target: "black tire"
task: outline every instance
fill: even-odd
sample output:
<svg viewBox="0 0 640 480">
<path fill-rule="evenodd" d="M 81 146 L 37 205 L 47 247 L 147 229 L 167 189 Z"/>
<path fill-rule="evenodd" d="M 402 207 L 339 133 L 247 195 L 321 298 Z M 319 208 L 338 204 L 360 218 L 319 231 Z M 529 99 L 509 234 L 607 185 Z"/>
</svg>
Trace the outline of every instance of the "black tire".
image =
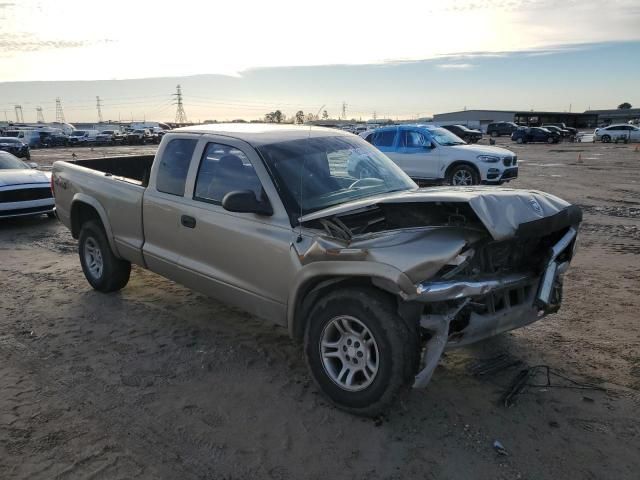
<svg viewBox="0 0 640 480">
<path fill-rule="evenodd" d="M 524 143 L 524 139 L 522 137 L 518 137 L 516 141 L 518 144 L 522 144 Z"/>
<path fill-rule="evenodd" d="M 611 141 L 611 137 L 608 135 L 603 135 L 601 138 L 602 143 L 610 143 Z"/>
<path fill-rule="evenodd" d="M 548 137 L 547 139 L 547 143 L 550 144 L 557 143 L 557 139 L 553 137 Z"/>
<path fill-rule="evenodd" d="M 446 176 L 446 181 L 448 185 L 454 185 L 454 180 L 459 172 L 466 172 L 467 176 L 471 178 L 471 183 L 466 185 L 476 185 L 480 184 L 480 177 L 478 171 L 472 166 L 468 164 L 459 164 L 449 170 Z M 463 185 L 465 184 L 455 183 L 455 185 Z"/>
<path fill-rule="evenodd" d="M 463 141 L 466 143 L 472 143 L 471 140 L 470 136 L 468 135 L 466 135 L 462 137 Z"/>
<path fill-rule="evenodd" d="M 322 298 L 311 310 L 305 333 L 304 347 L 307 364 L 315 384 L 336 407 L 357 415 L 375 417 L 385 413 L 401 394 L 407 391 L 412 385 L 419 361 L 419 350 L 417 337 L 398 315 L 393 300 L 374 288 L 352 287 L 333 291 Z M 344 388 L 334 381 L 325 367 L 320 345 L 326 326 L 342 315 L 357 319 L 368 329 L 377 346 L 378 358 L 378 368 L 370 383 L 360 390 L 352 391 Z"/>
<path fill-rule="evenodd" d="M 116 291 L 122 289 L 129 281 L 131 266 L 130 262 L 117 258 L 113 253 L 109 245 L 106 235 L 102 226 L 98 221 L 91 220 L 84 223 L 81 228 L 79 238 L 79 250 L 80 262 L 85 276 L 87 280 L 94 289 L 106 293 Z M 102 263 L 102 267 L 98 272 L 90 266 L 87 253 L 88 248 L 98 249 Z"/>
</svg>

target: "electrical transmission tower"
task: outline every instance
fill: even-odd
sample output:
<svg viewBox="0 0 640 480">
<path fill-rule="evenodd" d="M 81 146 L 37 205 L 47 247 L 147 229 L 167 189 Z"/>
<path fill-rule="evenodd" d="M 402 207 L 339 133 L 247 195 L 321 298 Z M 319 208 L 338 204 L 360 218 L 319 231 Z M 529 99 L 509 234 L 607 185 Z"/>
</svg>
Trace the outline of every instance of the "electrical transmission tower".
<svg viewBox="0 0 640 480">
<path fill-rule="evenodd" d="M 56 97 L 56 122 L 59 123 L 66 123 L 65 117 L 63 111 L 60 97 Z"/>
<path fill-rule="evenodd" d="M 41 106 L 39 106 L 36 108 L 37 116 L 37 123 L 44 123 L 44 121 L 43 110 Z"/>
<path fill-rule="evenodd" d="M 98 122 L 102 124 L 103 120 L 101 108 L 101 101 L 99 96 L 96 96 L 96 103 L 98 118 Z"/>
<path fill-rule="evenodd" d="M 183 105 L 182 98 L 181 86 L 177 84 L 177 93 L 172 95 L 176 97 L 176 103 L 177 107 L 175 119 L 175 123 L 180 124 L 184 124 L 188 122 L 185 110 Z"/>
<path fill-rule="evenodd" d="M 342 104 L 342 120 L 346 120 L 346 113 L 347 105 L 345 101 L 343 101 Z"/>
<path fill-rule="evenodd" d="M 18 123 L 24 123 L 24 120 L 22 106 L 20 105 L 15 105 L 14 107 L 16 119 L 17 124 Z"/>
</svg>

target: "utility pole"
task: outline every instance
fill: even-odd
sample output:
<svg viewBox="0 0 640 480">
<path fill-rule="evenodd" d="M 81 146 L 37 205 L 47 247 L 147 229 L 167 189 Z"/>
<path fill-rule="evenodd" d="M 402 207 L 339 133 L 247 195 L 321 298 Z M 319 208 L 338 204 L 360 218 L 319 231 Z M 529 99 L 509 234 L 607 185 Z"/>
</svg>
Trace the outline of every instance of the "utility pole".
<svg viewBox="0 0 640 480">
<path fill-rule="evenodd" d="M 102 124 L 103 120 L 101 109 L 101 101 L 99 96 L 96 96 L 96 105 L 98 117 L 98 122 Z"/>
<path fill-rule="evenodd" d="M 36 108 L 37 116 L 37 123 L 44 123 L 44 121 L 43 110 L 41 106 L 39 106 Z"/>
<path fill-rule="evenodd" d="M 171 95 L 176 96 L 176 102 L 173 103 L 177 105 L 177 107 L 175 119 L 175 123 L 179 124 L 183 124 L 187 123 L 187 118 L 186 113 L 184 109 L 182 98 L 181 86 L 177 84 L 177 93 Z"/>
<path fill-rule="evenodd" d="M 373 113 L 373 119 L 374 121 L 377 120 L 377 113 L 375 110 Z"/>
<path fill-rule="evenodd" d="M 345 101 L 343 101 L 342 104 L 342 120 L 346 120 L 346 113 L 347 105 Z"/>
<path fill-rule="evenodd" d="M 63 111 L 60 97 L 56 97 L 56 122 L 59 123 L 66 123 L 65 117 Z"/>
<path fill-rule="evenodd" d="M 24 123 L 24 119 L 23 115 L 22 106 L 20 105 L 15 105 L 14 107 L 16 118 L 16 122 L 19 123 Z"/>
</svg>

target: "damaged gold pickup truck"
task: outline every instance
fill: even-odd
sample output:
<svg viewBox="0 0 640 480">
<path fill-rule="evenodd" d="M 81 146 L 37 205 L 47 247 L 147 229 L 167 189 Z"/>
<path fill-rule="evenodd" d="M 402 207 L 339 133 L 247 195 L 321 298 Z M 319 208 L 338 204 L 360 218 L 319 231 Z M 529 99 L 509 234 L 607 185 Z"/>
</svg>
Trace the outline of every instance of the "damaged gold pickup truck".
<svg viewBox="0 0 640 480">
<path fill-rule="evenodd" d="M 113 292 L 126 286 L 133 263 L 287 328 L 293 338 L 302 341 L 311 376 L 330 400 L 339 407 L 360 415 L 380 415 L 408 386 L 424 387 L 429 381 L 444 349 L 465 345 L 528 324 L 558 310 L 562 297 L 562 278 L 574 253 L 582 211 L 557 197 L 537 191 L 492 187 L 456 187 L 421 189 L 383 154 L 357 136 L 331 129 L 271 125 L 224 124 L 181 128 L 165 135 L 155 156 L 122 157 L 54 163 L 52 179 L 58 217 L 79 241 L 80 262 L 88 282 L 98 291 Z"/>
</svg>

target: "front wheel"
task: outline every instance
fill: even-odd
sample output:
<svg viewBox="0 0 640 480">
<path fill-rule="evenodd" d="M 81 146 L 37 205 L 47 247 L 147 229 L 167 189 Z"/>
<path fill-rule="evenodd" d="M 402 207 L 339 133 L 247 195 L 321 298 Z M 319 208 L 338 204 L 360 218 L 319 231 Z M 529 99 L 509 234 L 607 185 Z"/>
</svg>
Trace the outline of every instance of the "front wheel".
<svg viewBox="0 0 640 480">
<path fill-rule="evenodd" d="M 112 252 L 102 225 L 96 221 L 90 220 L 83 224 L 79 236 L 79 253 L 81 265 L 86 278 L 93 288 L 99 291 L 107 293 L 122 289 L 129 281 L 131 266 L 130 262 L 117 258 Z"/>
<path fill-rule="evenodd" d="M 479 174 L 472 165 L 462 164 L 454 167 L 450 170 L 447 176 L 447 184 L 454 186 L 465 186 L 478 185 L 480 182 Z"/>
<path fill-rule="evenodd" d="M 305 334 L 305 355 L 312 378 L 321 391 L 338 407 L 355 414 L 366 416 L 376 416 L 385 412 L 402 392 L 407 391 L 413 381 L 418 362 L 418 341 L 397 313 L 392 302 L 380 292 L 370 288 L 346 288 L 331 292 L 320 300 L 312 310 Z"/>
</svg>

